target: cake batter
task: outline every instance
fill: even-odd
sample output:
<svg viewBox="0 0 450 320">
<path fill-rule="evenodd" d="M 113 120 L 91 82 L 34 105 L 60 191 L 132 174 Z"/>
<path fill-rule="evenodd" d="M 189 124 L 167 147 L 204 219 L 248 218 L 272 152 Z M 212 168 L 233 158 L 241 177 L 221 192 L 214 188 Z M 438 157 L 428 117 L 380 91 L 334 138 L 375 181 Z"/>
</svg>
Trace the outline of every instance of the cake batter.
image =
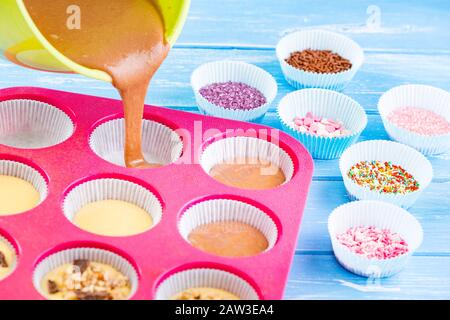
<svg viewBox="0 0 450 320">
<path fill-rule="evenodd" d="M 11 215 L 18 214 L 35 208 L 40 203 L 40 194 L 32 184 L 22 179 L 16 177 L 4 175 L 0 175 L 0 216 Z"/>
<path fill-rule="evenodd" d="M 103 200 L 88 204 L 81 209 L 74 217 L 73 221 L 75 225 L 86 231 L 100 235 L 120 237 L 121 236 L 130 236 L 142 233 L 152 228 L 153 222 L 151 215 L 138 206 L 128 202 L 117 200 Z"/>
<path fill-rule="evenodd" d="M 265 251 L 268 247 L 268 242 L 263 233 L 254 227 L 246 223 L 229 221 L 205 224 L 200 226 L 195 229 L 189 234 L 188 239 L 193 246 L 201 250 L 218 256 L 235 257 L 246 257 L 253 256 Z"/>
<path fill-rule="evenodd" d="M 285 182 L 286 178 L 283 172 L 280 168 L 269 162 L 263 161 L 256 159 L 239 159 L 230 163 L 218 164 L 211 169 L 210 174 L 216 180 L 226 185 L 242 189 L 251 189 L 256 190 L 271 189 L 279 186 Z"/>
</svg>

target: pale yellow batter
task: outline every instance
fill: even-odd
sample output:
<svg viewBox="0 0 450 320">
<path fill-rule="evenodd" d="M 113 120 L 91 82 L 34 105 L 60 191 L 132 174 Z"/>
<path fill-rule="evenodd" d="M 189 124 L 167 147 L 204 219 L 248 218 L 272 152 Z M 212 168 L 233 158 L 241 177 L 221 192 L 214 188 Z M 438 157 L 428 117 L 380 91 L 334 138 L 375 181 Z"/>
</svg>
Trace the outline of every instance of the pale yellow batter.
<svg viewBox="0 0 450 320">
<path fill-rule="evenodd" d="M 22 179 L 10 176 L 0 175 L 0 216 L 12 215 L 24 212 L 34 208 L 40 203 L 40 195 L 39 193 L 32 184 Z"/>
<path fill-rule="evenodd" d="M 131 286 L 128 278 L 111 266 L 105 264 L 81 260 L 85 265 L 85 267 L 79 267 L 76 263 L 70 264 L 65 264 L 51 271 L 42 279 L 41 286 L 42 291 L 47 298 L 51 300 L 124 300 L 130 297 L 131 290 Z"/>
<path fill-rule="evenodd" d="M 15 252 L 14 251 L 4 240 L 0 239 L 0 256 L 1 254 L 0 261 L 0 280 L 1 280 L 7 277 L 13 270 L 15 266 L 16 256 Z"/>
<path fill-rule="evenodd" d="M 224 290 L 213 288 L 203 287 L 198 288 L 191 288 L 184 291 L 173 296 L 170 300 L 241 300 L 238 296 Z"/>
<path fill-rule="evenodd" d="M 152 227 L 153 223 L 152 217 L 144 210 L 136 205 L 128 202 L 117 200 L 104 200 L 88 204 L 81 209 L 75 216 L 73 220 L 74 224 L 84 230 L 95 234 L 107 236 L 129 236 L 139 234 L 148 230 Z"/>
</svg>

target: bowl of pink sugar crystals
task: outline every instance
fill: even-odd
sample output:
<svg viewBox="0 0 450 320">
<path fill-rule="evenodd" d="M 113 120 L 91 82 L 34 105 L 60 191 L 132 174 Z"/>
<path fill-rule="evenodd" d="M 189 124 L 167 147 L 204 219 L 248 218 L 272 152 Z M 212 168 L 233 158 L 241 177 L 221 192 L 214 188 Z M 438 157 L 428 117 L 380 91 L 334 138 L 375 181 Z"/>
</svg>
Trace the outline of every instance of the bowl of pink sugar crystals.
<svg viewBox="0 0 450 320">
<path fill-rule="evenodd" d="M 432 155 L 444 153 L 450 149 L 450 93 L 441 89 L 424 85 L 404 85 L 395 87 L 385 93 L 380 99 L 378 105 L 379 112 L 382 118 L 386 131 L 392 139 L 410 146 L 427 155 Z"/>
</svg>

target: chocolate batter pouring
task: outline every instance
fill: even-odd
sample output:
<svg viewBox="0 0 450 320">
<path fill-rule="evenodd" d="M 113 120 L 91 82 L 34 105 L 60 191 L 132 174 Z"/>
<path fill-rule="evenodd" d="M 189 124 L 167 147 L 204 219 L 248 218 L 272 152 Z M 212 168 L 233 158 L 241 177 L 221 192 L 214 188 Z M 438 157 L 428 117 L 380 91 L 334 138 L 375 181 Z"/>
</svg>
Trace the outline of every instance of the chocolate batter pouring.
<svg viewBox="0 0 450 320">
<path fill-rule="evenodd" d="M 118 90 L 122 98 L 124 106 L 126 130 L 125 139 L 125 162 L 127 167 L 142 168 L 160 166 L 155 164 L 150 164 L 145 161 L 142 151 L 142 120 L 146 93 L 151 79 L 167 56 L 171 46 L 165 41 L 164 32 L 164 23 L 156 5 L 150 0 L 49 0 L 24 0 L 25 5 L 37 27 L 50 43 L 64 55 L 79 64 L 89 68 L 103 71 L 109 74 L 113 80 L 113 84 Z M 69 16 L 67 12 L 68 6 L 78 5 L 81 13 L 79 30 L 67 27 L 67 20 Z"/>
</svg>

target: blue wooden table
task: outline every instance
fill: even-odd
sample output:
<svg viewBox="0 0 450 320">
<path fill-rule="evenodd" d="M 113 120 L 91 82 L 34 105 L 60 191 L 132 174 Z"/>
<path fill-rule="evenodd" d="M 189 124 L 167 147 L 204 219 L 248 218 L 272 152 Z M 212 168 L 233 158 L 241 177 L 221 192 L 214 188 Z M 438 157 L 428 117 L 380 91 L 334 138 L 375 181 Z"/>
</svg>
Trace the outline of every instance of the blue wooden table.
<svg viewBox="0 0 450 320">
<path fill-rule="evenodd" d="M 195 100 L 190 85 L 190 75 L 195 68 L 205 62 L 223 59 L 241 60 L 258 65 L 273 74 L 279 84 L 279 95 L 263 123 L 275 127 L 280 127 L 274 109 L 280 98 L 293 90 L 283 79 L 274 51 L 276 43 L 283 34 L 301 28 L 317 27 L 343 33 L 353 38 L 366 50 L 366 62 L 351 84 L 344 91 L 363 105 L 369 115 L 369 123 L 360 140 L 388 139 L 376 107 L 380 95 L 391 87 L 408 83 L 422 83 L 450 90 L 450 1 L 386 0 L 359 1 L 355 0 L 336 1 L 264 0 L 231 0 L 221 1 L 193 0 L 191 12 L 183 35 L 154 80 L 147 103 L 196 112 Z M 394 277 L 373 283 L 346 271 L 335 261 L 327 231 L 327 217 L 334 208 L 348 201 L 338 167 L 338 161 L 315 161 L 315 172 L 290 277 L 285 294 L 285 299 L 450 299 L 450 153 L 430 158 L 435 172 L 433 183 L 410 211 L 421 221 L 425 234 L 424 242 L 404 271 Z M 114 98 L 119 97 L 110 85 L 75 75 L 52 74 L 22 69 L 0 59 L 0 87 L 23 86 L 37 86 Z M 371 24 L 367 25 L 367 20 L 382 21 L 379 26 Z"/>
</svg>

